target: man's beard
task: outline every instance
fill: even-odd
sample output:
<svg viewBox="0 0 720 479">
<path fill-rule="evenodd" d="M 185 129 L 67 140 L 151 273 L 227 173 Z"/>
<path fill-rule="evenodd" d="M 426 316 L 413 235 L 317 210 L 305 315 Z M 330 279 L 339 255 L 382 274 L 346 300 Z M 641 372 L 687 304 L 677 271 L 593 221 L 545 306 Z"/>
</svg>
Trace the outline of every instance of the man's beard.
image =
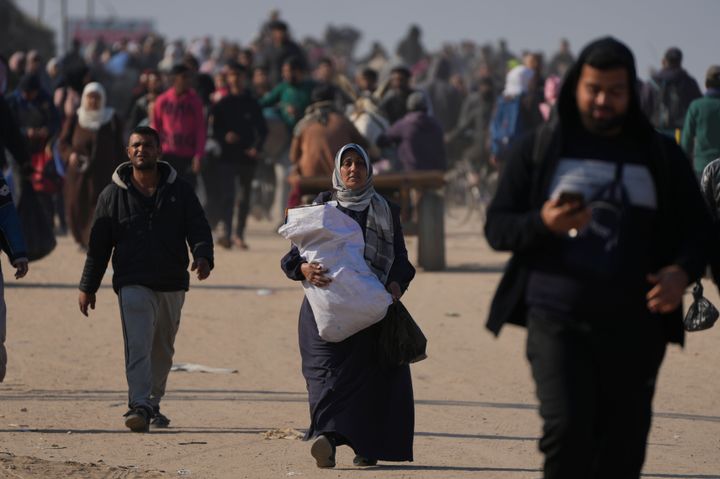
<svg viewBox="0 0 720 479">
<path fill-rule="evenodd" d="M 146 160 L 141 163 L 137 164 L 133 163 L 133 168 L 138 170 L 141 171 L 146 171 L 155 169 L 157 165 L 157 161 L 155 160 Z"/>
<path fill-rule="evenodd" d="M 626 120 L 627 114 L 618 114 L 607 118 L 599 119 L 592 116 L 592 111 L 588 114 L 583 114 L 586 124 L 591 131 L 598 133 L 606 133 L 622 127 Z"/>
</svg>

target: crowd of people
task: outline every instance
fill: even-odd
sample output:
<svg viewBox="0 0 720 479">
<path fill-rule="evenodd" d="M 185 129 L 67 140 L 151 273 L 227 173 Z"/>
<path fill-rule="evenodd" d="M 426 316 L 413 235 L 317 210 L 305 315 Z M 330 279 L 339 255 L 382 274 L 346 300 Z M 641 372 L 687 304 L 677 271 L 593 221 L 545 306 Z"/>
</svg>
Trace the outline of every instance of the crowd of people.
<svg viewBox="0 0 720 479">
<path fill-rule="evenodd" d="M 31 162 L 16 154 L 15 164 L 31 164 L 33 187 L 56 234 L 71 233 L 81 249 L 87 247 L 90 221 L 97 198 L 110 172 L 125 158 L 124 145 L 132 128 L 148 125 L 160 131 L 164 157 L 185 179 L 198 186 L 213 229 L 224 226 L 217 234 L 219 246 L 247 248 L 243 230 L 251 210 L 259 217 L 281 219 L 285 207 L 299 204 L 298 177 L 329 174 L 335 151 L 344 144 L 354 142 L 366 148 L 377 172 L 446 168 L 463 155 L 479 166 L 491 160 L 490 128 L 496 98 L 503 89 L 506 72 L 521 63 L 525 80 L 530 78 L 529 68 L 539 75 L 519 86 L 525 90 L 509 89 L 515 96 L 533 88 L 533 100 L 544 101 L 540 73 L 561 74 L 573 60 L 566 41 L 545 70 L 541 54 L 525 52 L 519 57 L 509 51 L 503 41 L 496 47 L 465 42 L 432 54 L 423 47 L 421 30 L 413 25 L 392 55 L 377 43 L 365 58 L 354 58 L 352 49 L 357 36 L 341 31 L 322 41 L 307 38 L 300 44 L 292 38 L 289 27 L 274 11 L 252 42 L 245 46 L 225 41 L 216 46 L 209 38 L 170 42 L 152 34 L 141 41 L 73 43 L 71 50 L 59 58 L 42 59 L 36 51 L 14 53 L 0 62 L 0 82 L 9 107 L 29 146 Z M 505 126 L 499 133 L 508 137 L 519 132 Z"/>
<path fill-rule="evenodd" d="M 462 160 L 478 172 L 499 169 L 501 174 L 497 193 L 487 212 L 486 236 L 491 247 L 514 253 L 492 304 L 488 326 L 496 334 L 507 321 L 528 326 L 528 353 L 545 426 L 539 446 L 545 455 L 545 477 L 639 477 L 645 453 L 655 383 L 667 342 L 682 342 L 681 302 L 686 286 L 700 278 L 709 262 L 720 282 L 720 266 L 709 243 L 717 234 L 720 193 L 720 66 L 708 69 L 705 95 L 682 66 L 682 51 L 668 48 L 661 69 L 645 82 L 638 78 L 631 50 L 616 39 L 604 38 L 588 44 L 575 60 L 566 40 L 548 63 L 538 51 L 514 55 L 503 41 L 496 47 L 465 42 L 431 54 L 423 47 L 421 30 L 413 25 L 392 56 L 377 43 L 365 58 L 355 59 L 347 42 L 295 41 L 276 11 L 246 48 L 225 41 L 216 47 L 209 39 L 167 43 L 155 36 L 136 42 L 79 44 L 61 58 L 43 62 L 36 52 L 17 52 L 0 65 L 1 161 L 16 183 L 27 183 L 37 196 L 50 233 L 69 231 L 87 257 L 80 285 L 79 308 L 87 316 L 112 256 L 114 288 L 120 299 L 130 403 L 124 424 L 134 432 L 169 426 L 170 420 L 160 412 L 191 265 L 200 280 L 206 279 L 215 265 L 213 247 L 248 249 L 244 230 L 250 213 L 283 222 L 285 208 L 304 204 L 298 179 L 304 177 L 332 177 L 332 190 L 317 196 L 315 203 L 333 202 L 363 229 L 366 262 L 397 302 L 416 274 L 406 252 L 398 208 L 374 191 L 373 177 L 387 171 L 446 170 Z M 308 301 L 300 311 L 300 348 L 311 408 L 311 452 L 319 467 L 334 467 L 336 446 L 352 446 L 357 466 L 413 459 L 414 410 L 408 365 L 380 365 L 371 353 L 379 332 L 371 327 L 337 344 L 321 339 Z M 28 259 L 8 185 L 0 181 L 0 229 L 17 278 L 26 275 Z M 322 264 L 306 261 L 294 247 L 281 261 L 287 277 L 322 289 L 330 280 Z M 0 303 L 0 347 L 4 341 L 5 306 Z M 710 210 L 702 201 L 699 178 Z M 0 378 L 6 361 L 2 347 Z"/>
<path fill-rule="evenodd" d="M 212 228 L 225 227 L 218 235 L 219 246 L 247 248 L 243 230 L 251 210 L 260 218 L 281 217 L 285 207 L 299 204 L 298 177 L 329 174 L 335 150 L 350 141 L 366 147 L 376 171 L 445 170 L 458 161 L 467 161 L 476 171 L 487 172 L 501 163 L 504 150 L 524 133 L 549 120 L 564 74 L 575 59 L 566 40 L 548 62 L 540 52 L 524 51 L 516 56 L 505 43 L 479 45 L 468 41 L 431 53 L 423 46 L 421 28 L 412 25 L 392 55 L 377 43 L 363 59 L 353 57 L 354 36 L 343 31 L 323 41 L 307 38 L 300 44 L 291 37 L 289 26 L 273 11 L 254 39 L 246 46 L 224 41 L 216 45 L 208 38 L 168 42 L 153 34 L 139 41 L 73 43 L 71 50 L 61 57 L 43 60 L 36 51 L 16 52 L 0 64 L 3 93 L 30 149 L 33 186 L 56 233 L 71 232 L 79 246 L 85 249 L 94 203 L 110 171 L 124 159 L 123 145 L 133 127 L 149 125 L 160 131 L 164 156 L 191 183 L 199 186 Z M 690 101 L 702 96 L 697 84 L 682 68 L 682 52 L 672 47 L 665 56 L 662 69 L 646 82 L 637 81 L 643 109 L 657 127 L 671 134 L 682 130 Z M 716 152 L 703 141 L 695 152 L 695 125 L 692 121 L 683 146 L 697 158 L 698 175 Z"/>
</svg>

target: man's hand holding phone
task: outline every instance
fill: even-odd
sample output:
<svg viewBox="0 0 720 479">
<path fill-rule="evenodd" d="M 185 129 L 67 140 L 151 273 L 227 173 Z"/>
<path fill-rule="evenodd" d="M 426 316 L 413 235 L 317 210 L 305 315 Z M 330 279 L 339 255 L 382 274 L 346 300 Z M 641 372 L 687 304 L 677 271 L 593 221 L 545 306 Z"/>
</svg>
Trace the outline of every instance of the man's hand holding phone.
<svg viewBox="0 0 720 479">
<path fill-rule="evenodd" d="M 568 191 L 563 191 L 556 197 L 550 199 L 545 202 L 541 210 L 541 217 L 543 222 L 549 230 L 559 235 L 563 235 L 576 236 L 578 232 L 588 225 L 592 216 L 590 208 L 587 207 L 582 193 Z"/>
</svg>

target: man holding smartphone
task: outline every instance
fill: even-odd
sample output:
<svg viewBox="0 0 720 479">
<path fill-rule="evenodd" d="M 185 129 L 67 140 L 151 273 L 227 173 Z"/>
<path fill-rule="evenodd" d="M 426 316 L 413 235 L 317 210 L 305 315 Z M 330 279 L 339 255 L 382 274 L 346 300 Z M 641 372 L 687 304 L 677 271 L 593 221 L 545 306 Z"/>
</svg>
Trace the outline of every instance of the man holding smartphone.
<svg viewBox="0 0 720 479">
<path fill-rule="evenodd" d="M 712 227 L 689 162 L 677 145 L 656 133 L 641 111 L 635 86 L 636 74 L 633 54 L 625 45 L 609 37 L 589 43 L 567 76 L 559 97 L 557 117 L 511 150 L 496 195 L 487 214 L 486 236 L 492 248 L 514 252 L 492 304 L 487 328 L 497 334 L 505 321 L 528 326 L 527 353 L 536 385 L 544 427 L 539 449 L 545 454 L 545 479 L 593 477 L 639 478 L 652 416 L 651 404 L 657 376 L 668 342 L 683 342 L 681 298 L 688 284 L 701 276 L 707 261 Z"/>
</svg>

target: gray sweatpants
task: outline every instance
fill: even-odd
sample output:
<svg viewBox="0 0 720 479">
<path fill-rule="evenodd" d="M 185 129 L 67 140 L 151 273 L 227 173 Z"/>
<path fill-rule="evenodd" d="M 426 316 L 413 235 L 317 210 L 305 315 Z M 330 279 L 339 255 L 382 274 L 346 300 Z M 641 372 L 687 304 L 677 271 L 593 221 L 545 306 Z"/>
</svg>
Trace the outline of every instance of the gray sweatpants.
<svg viewBox="0 0 720 479">
<path fill-rule="evenodd" d="M 4 280 L 1 266 L 0 269 L 0 382 L 3 382 L 6 373 L 7 357 L 7 353 L 4 345 L 6 338 L 6 322 L 7 310 L 4 295 Z"/>
<path fill-rule="evenodd" d="M 119 290 L 119 299 L 125 347 L 125 358 L 126 374 L 129 391 L 129 408 L 141 407 L 157 409 L 164 394 L 167 380 L 172 364 L 174 349 L 174 342 L 179 326 L 181 311 L 184 301 L 185 291 L 166 292 L 158 292 L 143 286 L 125 286 Z"/>
</svg>

